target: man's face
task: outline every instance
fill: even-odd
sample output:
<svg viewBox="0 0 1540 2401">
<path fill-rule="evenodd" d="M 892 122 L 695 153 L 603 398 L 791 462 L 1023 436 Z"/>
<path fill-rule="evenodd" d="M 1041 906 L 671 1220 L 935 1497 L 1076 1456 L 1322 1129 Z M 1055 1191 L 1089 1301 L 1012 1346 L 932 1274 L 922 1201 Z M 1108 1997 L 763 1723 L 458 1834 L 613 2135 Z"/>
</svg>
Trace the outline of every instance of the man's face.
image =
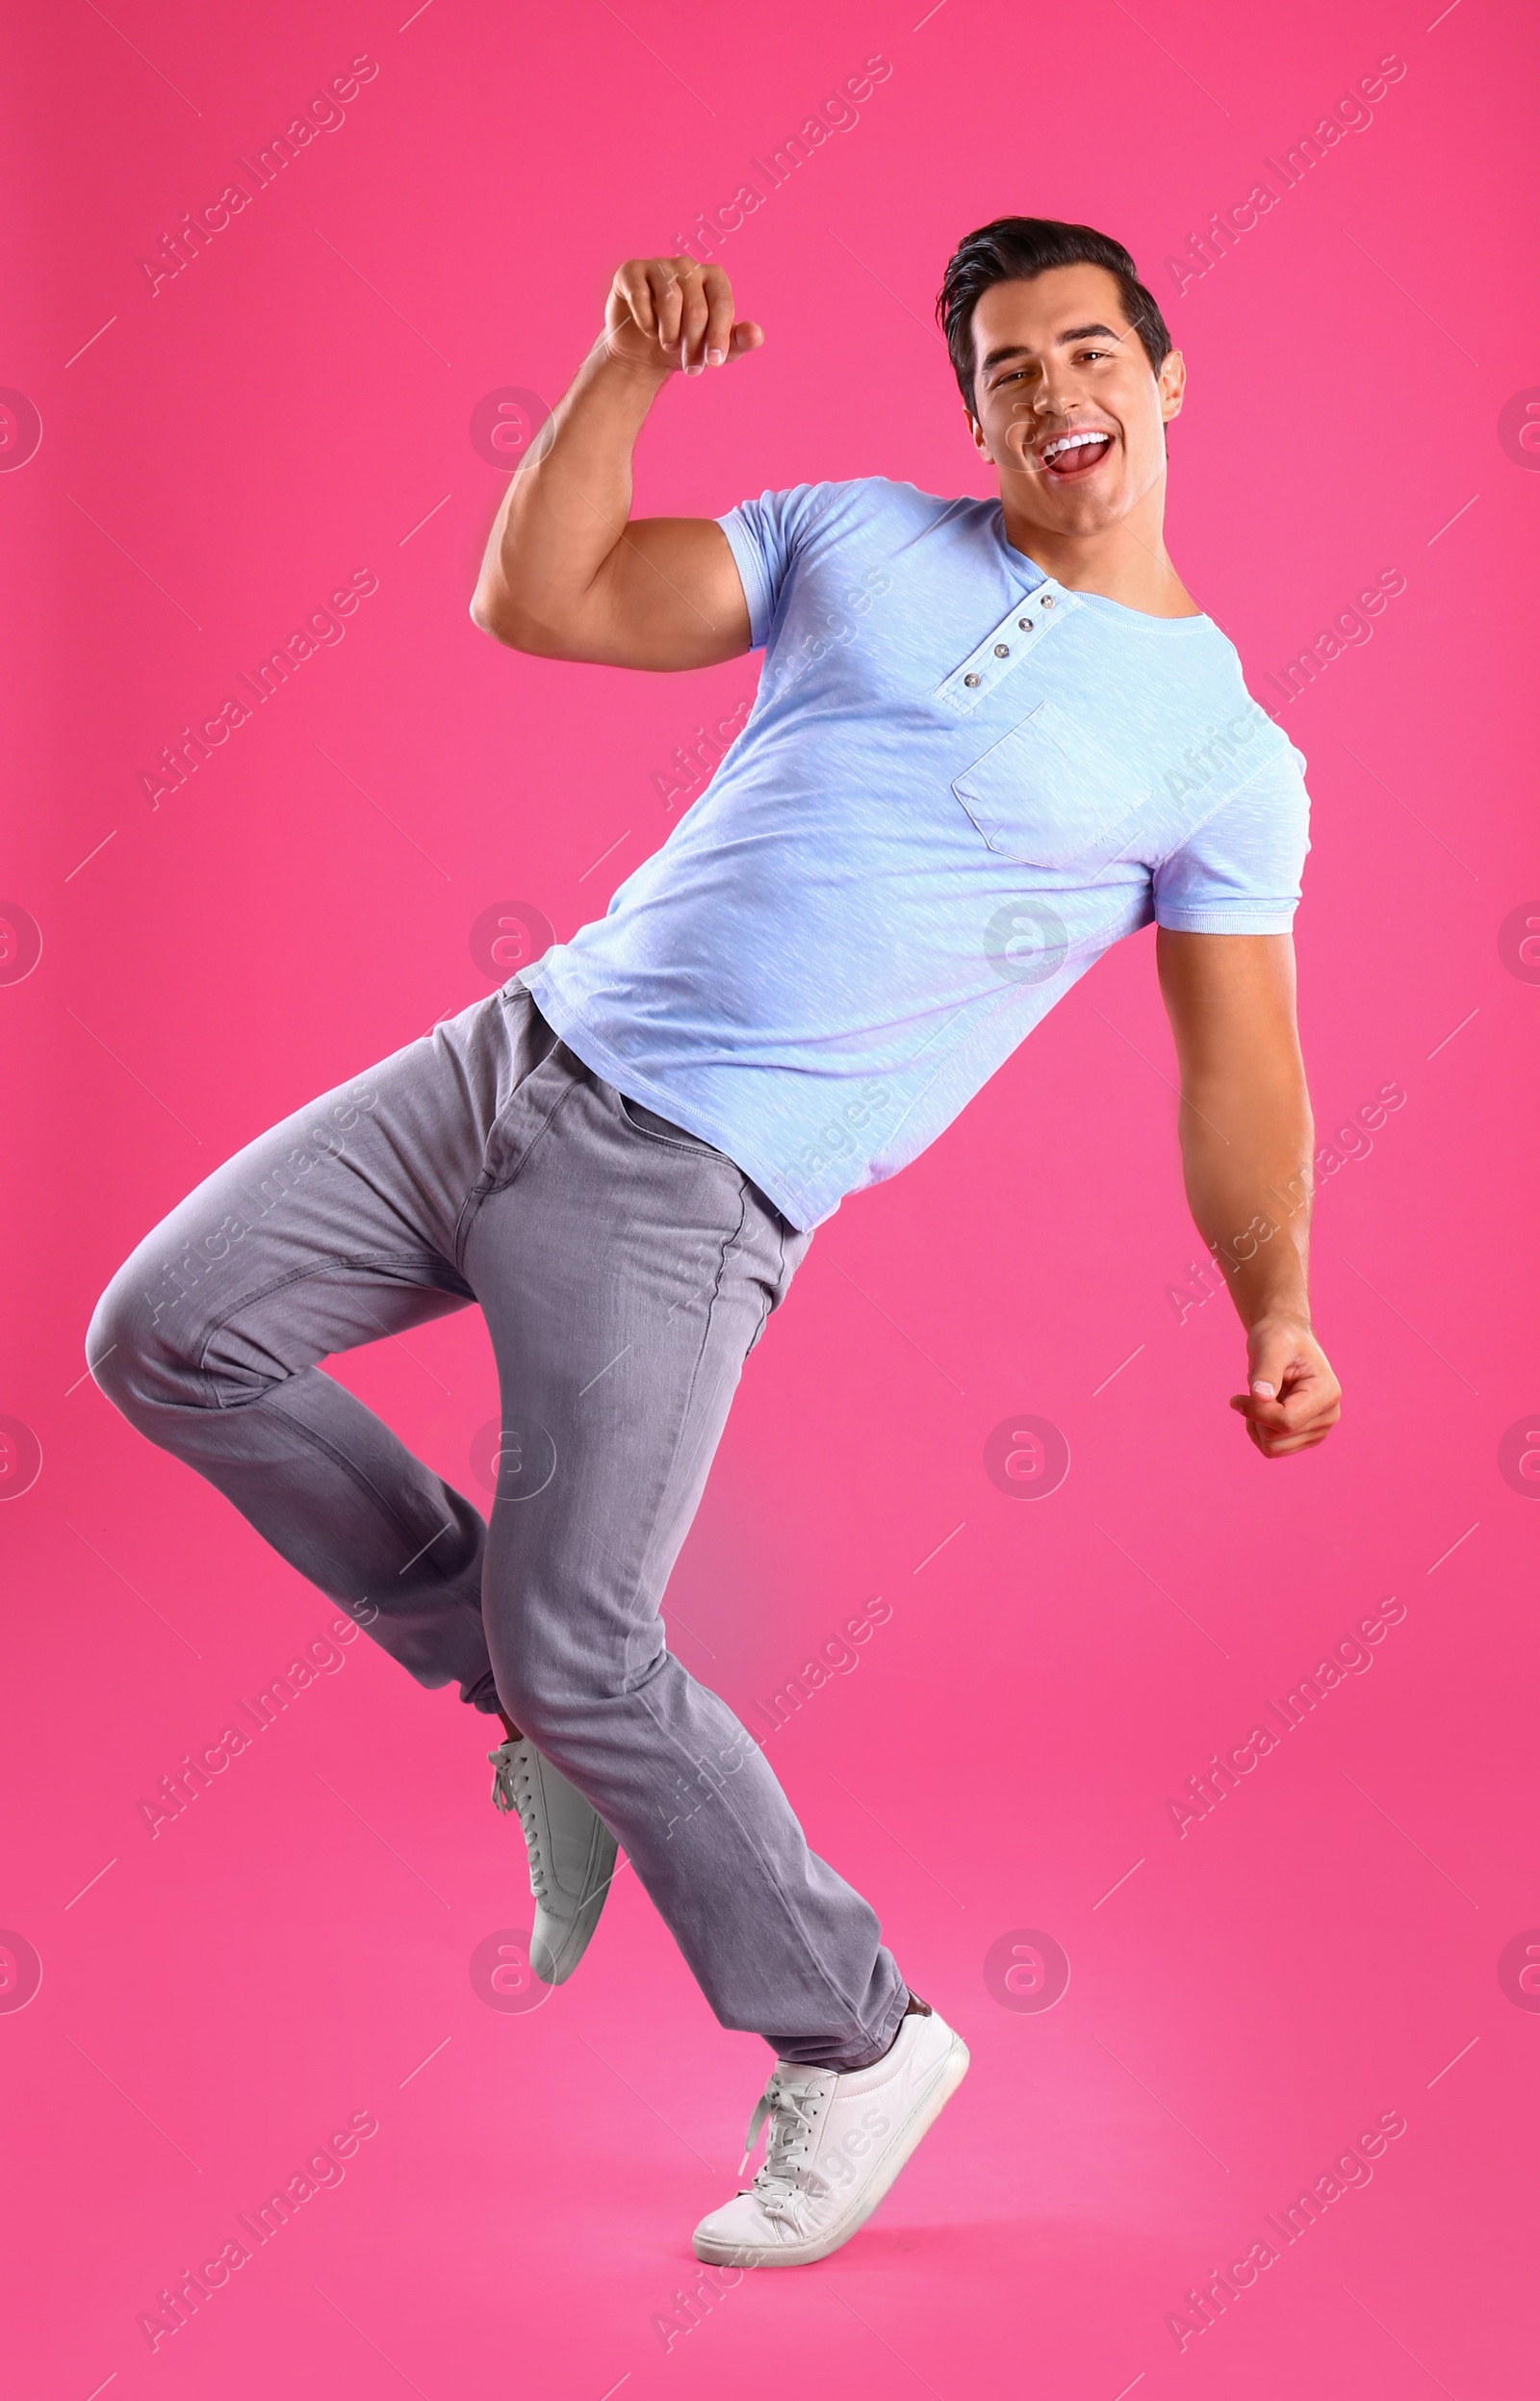
<svg viewBox="0 0 1540 2401">
<path fill-rule="evenodd" d="M 972 434 L 981 454 L 995 463 L 1004 499 L 1031 525 L 1057 534 L 1095 534 L 1126 517 L 1166 476 L 1164 426 L 1180 409 L 1185 371 L 1179 353 L 1169 353 L 1157 376 L 1122 308 L 1116 277 L 1102 268 L 1081 264 L 990 286 L 977 304 L 971 321 L 976 368 Z"/>
</svg>

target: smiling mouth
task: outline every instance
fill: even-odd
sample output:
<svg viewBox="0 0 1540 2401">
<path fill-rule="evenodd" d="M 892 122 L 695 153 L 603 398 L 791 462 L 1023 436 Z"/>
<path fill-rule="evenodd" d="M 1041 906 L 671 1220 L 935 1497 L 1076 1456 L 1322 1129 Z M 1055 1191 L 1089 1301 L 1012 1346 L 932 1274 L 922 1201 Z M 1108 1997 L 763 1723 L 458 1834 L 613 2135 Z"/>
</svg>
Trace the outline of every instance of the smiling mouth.
<svg viewBox="0 0 1540 2401">
<path fill-rule="evenodd" d="M 1039 454 L 1045 477 L 1056 483 L 1084 479 L 1111 455 L 1114 436 L 1106 429 L 1085 428 L 1056 438 L 1044 446 Z"/>
</svg>

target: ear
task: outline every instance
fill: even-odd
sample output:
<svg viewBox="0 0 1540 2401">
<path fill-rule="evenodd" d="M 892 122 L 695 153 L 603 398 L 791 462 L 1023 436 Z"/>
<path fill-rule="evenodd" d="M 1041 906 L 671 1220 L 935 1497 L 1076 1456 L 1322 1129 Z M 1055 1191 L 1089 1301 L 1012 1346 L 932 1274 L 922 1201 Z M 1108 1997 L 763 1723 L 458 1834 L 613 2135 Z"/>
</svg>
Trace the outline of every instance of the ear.
<svg viewBox="0 0 1540 2401">
<path fill-rule="evenodd" d="M 964 403 L 964 415 L 971 441 L 982 458 L 988 460 L 990 455 L 982 425 L 969 408 Z"/>
<path fill-rule="evenodd" d="M 1184 400 L 1186 375 L 1185 361 L 1179 351 L 1171 350 L 1164 360 L 1157 378 L 1162 421 L 1168 424 L 1180 413 Z"/>
</svg>

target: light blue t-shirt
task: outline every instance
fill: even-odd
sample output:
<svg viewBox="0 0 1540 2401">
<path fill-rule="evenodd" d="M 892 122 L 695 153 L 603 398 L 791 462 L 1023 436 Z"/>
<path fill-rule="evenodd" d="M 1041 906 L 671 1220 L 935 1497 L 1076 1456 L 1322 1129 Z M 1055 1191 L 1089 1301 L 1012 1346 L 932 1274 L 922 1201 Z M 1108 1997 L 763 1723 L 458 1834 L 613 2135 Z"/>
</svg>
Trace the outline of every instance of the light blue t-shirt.
<svg viewBox="0 0 1540 2401">
<path fill-rule="evenodd" d="M 1289 930 L 1308 839 L 1302 757 L 1245 690 L 1234 648 L 1208 617 L 1163 619 L 1061 586 L 1007 542 L 999 502 L 943 499 L 879 478 L 764 494 L 723 518 L 764 664 L 754 711 L 706 788 L 597 918 L 521 975 L 570 1049 L 622 1092 L 728 1153 L 800 1229 L 822 1223 L 848 1193 L 889 1177 L 932 1143 L 1052 1006 L 1111 944 L 1144 924 L 1236 935 Z"/>
</svg>

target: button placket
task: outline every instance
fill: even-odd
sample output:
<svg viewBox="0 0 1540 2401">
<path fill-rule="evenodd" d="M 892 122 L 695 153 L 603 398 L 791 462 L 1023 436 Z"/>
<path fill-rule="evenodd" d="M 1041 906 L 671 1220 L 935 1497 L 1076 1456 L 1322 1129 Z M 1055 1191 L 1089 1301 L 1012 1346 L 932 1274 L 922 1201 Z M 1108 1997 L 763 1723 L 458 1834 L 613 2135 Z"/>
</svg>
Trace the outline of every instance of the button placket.
<svg viewBox="0 0 1540 2401">
<path fill-rule="evenodd" d="M 1019 666 L 1037 645 L 1032 639 L 1014 640 L 1014 635 L 1036 636 L 1039 641 L 1065 619 L 1075 605 L 1074 596 L 1040 586 L 1024 600 L 1016 600 L 1008 615 L 937 688 L 936 698 L 962 713 L 969 712 Z"/>
</svg>

